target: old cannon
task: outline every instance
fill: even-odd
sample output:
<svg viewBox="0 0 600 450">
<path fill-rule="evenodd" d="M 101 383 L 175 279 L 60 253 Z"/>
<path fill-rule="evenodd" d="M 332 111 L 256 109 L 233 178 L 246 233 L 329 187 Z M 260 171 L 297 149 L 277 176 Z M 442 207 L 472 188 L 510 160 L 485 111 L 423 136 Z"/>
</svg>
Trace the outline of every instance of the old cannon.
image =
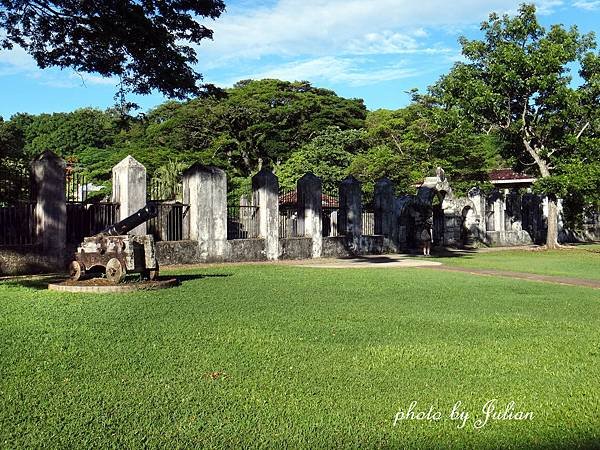
<svg viewBox="0 0 600 450">
<path fill-rule="evenodd" d="M 157 216 L 157 207 L 150 203 L 135 213 L 95 235 L 90 237 L 85 237 L 74 256 L 74 260 L 70 263 L 69 272 L 72 280 L 79 280 L 88 273 L 105 272 L 107 279 L 114 282 L 121 282 L 127 273 L 140 273 L 143 279 L 155 280 L 158 276 L 159 268 L 156 258 L 154 240 L 152 235 L 128 235 L 127 233 L 136 227 Z"/>
</svg>

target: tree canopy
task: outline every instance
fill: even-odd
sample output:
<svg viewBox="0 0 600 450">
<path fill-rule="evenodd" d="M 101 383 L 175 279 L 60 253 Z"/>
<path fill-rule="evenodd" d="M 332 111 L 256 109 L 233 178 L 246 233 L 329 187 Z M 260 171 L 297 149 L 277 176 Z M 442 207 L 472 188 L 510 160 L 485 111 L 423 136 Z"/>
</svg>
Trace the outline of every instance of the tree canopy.
<svg viewBox="0 0 600 450">
<path fill-rule="evenodd" d="M 462 53 L 468 61 L 459 63 L 430 90 L 445 108 L 455 108 L 468 117 L 484 133 L 499 133 L 510 145 L 504 146 L 505 156 L 521 167 L 532 166 L 536 168 L 539 176 L 544 179 L 556 174 L 571 162 L 589 158 L 589 147 L 578 144 L 585 132 L 591 136 L 598 133 L 597 123 L 592 125 L 592 114 L 597 114 L 597 103 L 592 106 L 594 95 L 597 101 L 597 56 L 590 52 L 596 46 L 593 34 L 581 34 L 575 26 L 567 29 L 560 25 L 553 25 L 548 31 L 538 23 L 534 5 L 521 5 L 517 16 L 491 14 L 488 21 L 482 24 L 484 40 L 469 40 L 461 37 Z M 557 247 L 557 192 L 551 189 L 545 192 L 549 199 L 547 247 Z M 580 88 L 573 87 L 570 69 L 572 63 L 579 63 L 584 84 Z M 551 186 L 546 180 L 541 185 Z"/>
<path fill-rule="evenodd" d="M 63 0 L 0 0 L 0 30 L 5 32 L 0 39 L 0 49 L 10 49 L 15 45 L 22 47 L 33 57 L 40 68 L 52 67 L 69 68 L 82 72 L 95 72 L 106 77 L 115 76 L 120 78 L 122 89 L 139 94 L 147 94 L 156 89 L 169 97 L 180 98 L 199 94 L 201 90 L 198 83 L 203 77 L 191 67 L 197 62 L 196 52 L 190 44 L 199 44 L 203 39 L 212 38 L 212 31 L 197 21 L 197 17 L 218 18 L 226 6 L 222 0 L 181 1 L 177 0 L 109 0 L 104 1 L 86 0 L 81 1 Z"/>
</svg>

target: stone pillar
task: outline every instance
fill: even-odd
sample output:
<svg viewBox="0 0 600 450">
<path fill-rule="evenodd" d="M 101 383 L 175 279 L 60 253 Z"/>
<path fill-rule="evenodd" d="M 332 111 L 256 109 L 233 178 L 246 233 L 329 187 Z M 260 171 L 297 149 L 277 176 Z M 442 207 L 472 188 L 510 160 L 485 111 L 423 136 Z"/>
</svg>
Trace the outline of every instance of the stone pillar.
<svg viewBox="0 0 600 450">
<path fill-rule="evenodd" d="M 36 220 L 36 232 L 38 241 L 45 253 L 52 256 L 63 257 L 66 247 L 66 224 L 67 220 L 66 201 L 66 177 L 65 172 L 66 164 L 64 160 L 50 151 L 46 151 L 31 163 L 31 174 L 33 185 L 33 197 L 36 202 L 35 212 Z"/>
<path fill-rule="evenodd" d="M 395 231 L 394 227 L 397 222 L 394 211 L 395 200 L 393 183 L 388 178 L 382 178 L 376 182 L 374 195 L 375 209 L 374 217 L 375 219 L 375 235 L 384 235 L 384 247 L 389 249 L 393 247 Z"/>
<path fill-rule="evenodd" d="M 260 236 L 265 239 L 265 247 L 266 255 L 268 260 L 274 260 L 278 259 L 279 251 L 279 187 L 277 177 L 269 170 L 263 169 L 252 178 L 252 184 L 254 203 L 258 208 Z"/>
<path fill-rule="evenodd" d="M 485 242 L 486 224 L 486 204 L 485 197 L 479 188 L 472 188 L 468 193 L 469 199 L 473 202 L 474 208 L 473 215 L 474 213 L 473 222 L 471 229 L 474 238 Z"/>
<path fill-rule="evenodd" d="M 183 173 L 183 195 L 184 203 L 189 205 L 189 239 L 198 241 L 200 259 L 206 261 L 219 261 L 224 259 L 227 240 L 227 184 L 225 172 L 219 168 L 198 164 L 194 164 Z"/>
<path fill-rule="evenodd" d="M 321 179 L 311 173 L 307 173 L 297 181 L 298 219 L 298 228 L 304 230 L 304 236 L 312 238 L 312 258 L 320 258 L 322 254 L 322 183 Z"/>
<path fill-rule="evenodd" d="M 362 233 L 362 191 L 361 184 L 354 176 L 349 176 L 340 183 L 339 190 L 339 215 L 338 224 L 340 228 L 339 235 L 346 235 L 353 251 L 358 252 L 360 247 L 360 240 Z"/>
<path fill-rule="evenodd" d="M 112 201 L 119 204 L 119 220 L 123 220 L 145 206 L 147 202 L 146 168 L 131 156 L 129 155 L 112 168 Z M 146 222 L 130 231 L 129 234 L 142 235 L 146 235 Z"/>
<path fill-rule="evenodd" d="M 505 231 L 505 210 L 506 206 L 505 201 L 505 196 L 503 192 L 499 192 L 497 197 L 494 203 L 494 217 L 495 231 Z"/>
</svg>

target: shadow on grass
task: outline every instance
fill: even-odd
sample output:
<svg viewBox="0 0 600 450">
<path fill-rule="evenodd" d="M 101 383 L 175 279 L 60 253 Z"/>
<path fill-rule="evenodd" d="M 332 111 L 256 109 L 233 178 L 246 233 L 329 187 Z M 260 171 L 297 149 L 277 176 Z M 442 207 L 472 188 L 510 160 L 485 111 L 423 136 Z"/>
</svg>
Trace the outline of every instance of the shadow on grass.
<svg viewBox="0 0 600 450">
<path fill-rule="evenodd" d="M 205 278 L 226 278 L 234 275 L 230 273 L 220 273 L 218 274 L 195 274 L 173 275 L 166 275 L 165 278 L 177 278 L 180 283 L 183 284 L 187 282 Z"/>
<path fill-rule="evenodd" d="M 13 287 L 22 287 L 35 290 L 46 290 L 49 284 L 58 283 L 65 281 L 66 276 L 56 275 L 39 275 L 37 276 L 26 277 L 22 277 L 11 279 L 7 279 L 0 281 L 0 285 L 4 286 Z"/>
<path fill-rule="evenodd" d="M 67 275 L 39 275 L 41 276 L 22 277 L 10 279 L 7 279 L 0 281 L 0 285 L 11 287 L 20 287 L 35 290 L 47 290 L 49 284 L 59 283 L 63 282 L 67 279 Z M 159 277 L 159 280 L 166 280 L 176 278 L 181 285 L 187 282 L 205 278 L 223 278 L 233 276 L 229 273 L 223 273 L 221 274 L 184 274 L 180 275 L 174 274 L 168 274 Z M 139 275 L 135 274 L 127 277 L 124 281 L 124 283 L 134 283 L 139 280 Z"/>
<path fill-rule="evenodd" d="M 381 264 L 397 262 L 399 256 L 410 258 L 422 258 L 423 256 L 420 251 L 415 250 L 409 252 L 398 254 L 394 254 L 394 257 L 383 255 L 360 255 L 340 257 L 339 260 L 360 261 L 376 264 Z M 477 253 L 477 249 L 455 249 L 436 247 L 431 250 L 431 258 L 470 258 Z"/>
</svg>

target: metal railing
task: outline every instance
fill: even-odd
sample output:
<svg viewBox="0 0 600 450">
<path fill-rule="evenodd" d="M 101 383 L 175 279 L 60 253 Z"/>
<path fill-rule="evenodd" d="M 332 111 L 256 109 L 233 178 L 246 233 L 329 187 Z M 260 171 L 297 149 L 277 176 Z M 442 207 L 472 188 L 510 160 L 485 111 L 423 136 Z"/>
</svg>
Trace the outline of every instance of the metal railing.
<svg viewBox="0 0 600 450">
<path fill-rule="evenodd" d="M 32 187 L 30 174 L 27 168 L 19 163 L 9 167 L 0 167 L 0 206 L 7 206 L 27 202 L 34 200 L 31 195 Z"/>
<path fill-rule="evenodd" d="M 362 235 L 369 236 L 375 235 L 375 214 L 373 209 L 369 207 L 365 207 L 362 212 Z"/>
<path fill-rule="evenodd" d="M 75 169 L 71 166 L 67 166 L 66 175 L 66 190 L 65 190 L 67 202 L 73 203 L 78 202 L 82 203 L 86 201 L 88 197 L 88 191 L 89 187 L 84 174 L 75 171 Z"/>
<path fill-rule="evenodd" d="M 227 240 L 242 239 L 249 239 L 258 238 L 260 235 L 258 212 L 259 208 L 255 206 L 247 206 L 231 205 L 227 207 Z"/>
<path fill-rule="evenodd" d="M 181 180 L 177 183 L 171 183 L 148 177 L 147 182 L 147 199 L 153 201 L 181 201 L 183 198 L 183 186 Z"/>
<path fill-rule="evenodd" d="M 35 212 L 36 202 L 22 202 L 0 207 L 0 246 L 15 246 L 32 245 L 36 244 L 37 240 L 36 230 L 37 226 Z"/>
<path fill-rule="evenodd" d="M 305 237 L 305 231 L 302 223 L 298 219 L 298 214 L 295 207 L 291 208 L 290 207 L 280 206 L 279 213 L 279 238 L 284 238 Z"/>
<path fill-rule="evenodd" d="M 322 192 L 322 237 L 333 237 L 345 235 L 345 225 L 341 223 L 342 219 L 339 208 L 339 192 L 337 191 Z"/>
<path fill-rule="evenodd" d="M 93 236 L 119 220 L 119 204 L 110 202 L 92 203 L 87 204 L 82 202 L 67 202 L 67 222 L 66 226 L 67 242 L 76 244 L 81 242 L 84 237 Z"/>
<path fill-rule="evenodd" d="M 334 237 L 344 235 L 344 227 L 341 227 L 339 209 L 338 207 L 324 206 L 322 208 L 322 237 Z"/>
<path fill-rule="evenodd" d="M 189 218 L 188 214 L 189 210 L 189 205 L 184 204 L 177 202 L 153 202 L 157 206 L 158 215 L 147 222 L 147 232 L 154 236 L 155 241 L 178 241 L 188 239 L 188 236 L 184 234 L 188 228 L 185 223 Z"/>
</svg>

